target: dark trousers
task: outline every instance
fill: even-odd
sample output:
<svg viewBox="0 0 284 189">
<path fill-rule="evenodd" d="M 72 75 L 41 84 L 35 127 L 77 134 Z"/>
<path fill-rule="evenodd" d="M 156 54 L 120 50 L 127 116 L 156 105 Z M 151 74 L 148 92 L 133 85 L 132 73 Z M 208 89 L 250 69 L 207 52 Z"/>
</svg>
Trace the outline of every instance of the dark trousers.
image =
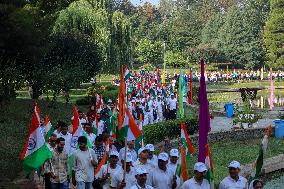
<svg viewBox="0 0 284 189">
<path fill-rule="evenodd" d="M 169 113 L 169 119 L 176 119 L 176 109 L 172 110 L 170 110 Z"/>
<path fill-rule="evenodd" d="M 49 174 L 44 174 L 45 188 L 46 189 L 51 189 L 51 183 Z"/>
</svg>

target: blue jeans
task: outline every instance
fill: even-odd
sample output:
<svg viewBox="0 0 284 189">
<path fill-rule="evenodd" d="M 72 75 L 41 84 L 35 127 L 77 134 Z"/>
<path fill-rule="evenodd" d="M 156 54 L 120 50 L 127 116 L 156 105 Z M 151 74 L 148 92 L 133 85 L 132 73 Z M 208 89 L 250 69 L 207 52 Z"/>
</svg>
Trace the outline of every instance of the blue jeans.
<svg viewBox="0 0 284 189">
<path fill-rule="evenodd" d="M 51 189 L 69 189 L 69 184 L 67 180 L 65 182 L 61 183 L 52 183 L 51 181 Z"/>
<path fill-rule="evenodd" d="M 91 189 L 92 183 L 93 182 L 86 182 L 80 181 L 76 183 L 76 189 Z"/>
</svg>

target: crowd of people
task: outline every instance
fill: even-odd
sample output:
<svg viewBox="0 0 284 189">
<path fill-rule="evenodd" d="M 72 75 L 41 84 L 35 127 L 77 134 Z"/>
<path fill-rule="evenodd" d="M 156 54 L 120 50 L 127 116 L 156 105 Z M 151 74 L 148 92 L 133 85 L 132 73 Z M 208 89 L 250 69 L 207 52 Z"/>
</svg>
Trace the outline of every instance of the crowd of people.
<svg viewBox="0 0 284 189">
<path fill-rule="evenodd" d="M 259 80 L 270 80 L 272 75 L 272 79 L 275 80 L 280 81 L 284 80 L 284 71 L 275 71 L 269 72 L 271 71 L 264 72 L 260 69 L 261 70 L 252 71 L 254 70 L 248 71 L 237 71 L 235 70 L 231 71 L 231 70 L 227 72 L 226 70 L 214 71 L 206 71 L 205 74 L 205 80 L 208 82 L 212 82 L 233 81 L 238 81 Z M 177 70 L 174 74 L 165 73 L 165 82 L 175 82 L 179 76 L 179 74 Z M 156 74 L 160 71 L 150 71 L 144 70 L 141 68 L 138 75 L 142 74 L 147 75 L 158 75 Z M 200 76 L 201 76 L 200 72 L 196 71 L 192 71 L 192 81 L 196 82 L 200 80 Z M 112 80 L 112 84 L 115 85 L 119 85 L 119 80 L 118 78 L 114 76 Z M 187 82 L 191 81 L 190 80 L 190 72 L 188 71 L 183 74 L 185 77 Z M 134 70 L 134 74 L 136 73 Z"/>
<path fill-rule="evenodd" d="M 60 121 L 60 128 L 48 139 L 48 146 L 53 152 L 53 157 L 44 164 L 43 172 L 45 179 L 45 189 L 68 189 L 72 185 L 79 189 L 154 189 L 212 189 L 210 183 L 206 178 L 207 166 L 201 162 L 197 162 L 193 168 L 194 172 L 192 178 L 188 180 L 183 180 L 177 173 L 177 169 L 180 157 L 179 150 L 174 148 L 169 150 L 166 146 L 161 149 L 157 157 L 155 154 L 155 148 L 153 144 L 148 144 L 140 148 L 137 153 L 134 149 L 134 141 L 128 141 L 126 146 L 119 144 L 111 144 L 109 152 L 107 150 L 108 146 L 106 141 L 108 136 L 105 132 L 101 135 L 95 137 L 93 148 L 87 147 L 87 137 L 81 135 L 78 139 L 78 148 L 73 154 L 72 159 L 73 165 L 71 171 L 69 165 L 70 158 L 66 153 L 65 148 L 69 139 L 69 134 L 66 130 L 66 126 Z M 265 186 L 261 180 L 253 180 L 249 185 L 247 179 L 240 176 L 241 164 L 236 161 L 232 161 L 228 166 L 228 176 L 223 179 L 219 185 L 219 189 L 261 189 Z M 109 158 L 104 165 L 99 165 L 105 158 Z M 106 153 L 108 157 L 104 157 Z"/>
</svg>

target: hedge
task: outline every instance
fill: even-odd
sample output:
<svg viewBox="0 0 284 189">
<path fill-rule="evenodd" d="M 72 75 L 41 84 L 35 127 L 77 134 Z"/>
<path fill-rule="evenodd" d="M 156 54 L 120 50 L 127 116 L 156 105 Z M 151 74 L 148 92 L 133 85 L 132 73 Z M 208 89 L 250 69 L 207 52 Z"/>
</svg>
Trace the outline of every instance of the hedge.
<svg viewBox="0 0 284 189">
<path fill-rule="evenodd" d="M 186 128 L 189 135 L 192 135 L 198 132 L 198 120 L 195 118 L 185 118 L 187 119 L 179 120 L 169 120 L 161 122 L 154 124 L 148 125 L 143 128 L 143 132 L 144 138 L 146 143 L 150 143 L 154 144 L 158 143 L 162 141 L 167 137 L 170 139 L 174 139 L 175 138 L 180 137 L 181 132 L 180 127 L 181 122 L 185 120 L 186 126 Z"/>
</svg>

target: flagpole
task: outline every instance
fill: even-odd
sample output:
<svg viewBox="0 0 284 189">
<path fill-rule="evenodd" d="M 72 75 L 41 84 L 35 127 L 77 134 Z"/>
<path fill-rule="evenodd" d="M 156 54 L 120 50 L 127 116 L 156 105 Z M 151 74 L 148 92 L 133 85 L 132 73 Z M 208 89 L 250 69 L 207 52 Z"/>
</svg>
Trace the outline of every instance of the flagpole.
<svg viewBox="0 0 284 189">
<path fill-rule="evenodd" d="M 123 175 L 123 179 L 125 182 L 126 172 L 126 161 L 127 147 L 127 137 L 125 137 L 124 145 L 125 145 L 124 155 L 124 159 L 123 168 L 124 168 Z"/>
</svg>

